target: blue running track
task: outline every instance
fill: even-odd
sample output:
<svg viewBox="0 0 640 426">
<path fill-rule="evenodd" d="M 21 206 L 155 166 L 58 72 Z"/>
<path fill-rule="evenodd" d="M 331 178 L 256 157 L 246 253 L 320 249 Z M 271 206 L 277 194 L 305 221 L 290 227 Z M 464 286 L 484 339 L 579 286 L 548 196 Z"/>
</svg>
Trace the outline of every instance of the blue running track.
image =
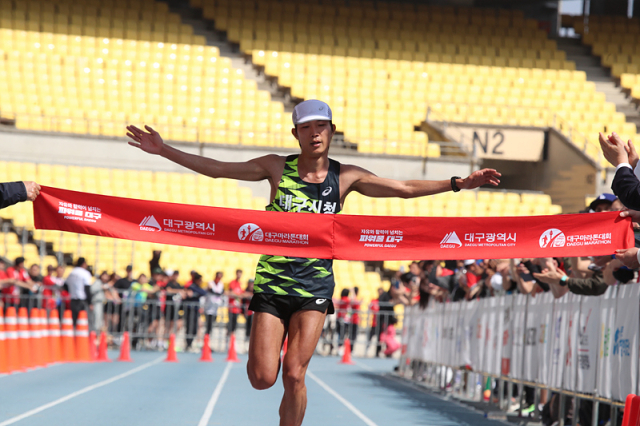
<svg viewBox="0 0 640 426">
<path fill-rule="evenodd" d="M 0 426 L 16 425 L 25 426 L 111 426 L 115 425 L 192 426 L 249 426 L 278 425 L 278 409 L 283 391 L 281 381 L 268 391 L 256 391 L 251 388 L 245 372 L 246 357 L 240 356 L 242 363 L 226 364 L 222 355 L 214 355 L 214 363 L 199 363 L 197 354 L 179 353 L 179 363 L 163 363 L 164 355 L 160 353 L 132 352 L 134 363 L 63 364 L 24 373 L 0 376 Z M 335 357 L 315 357 L 311 362 L 306 382 L 308 390 L 308 408 L 303 426 L 382 426 L 427 425 L 438 426 L 461 425 L 488 426 L 505 425 L 501 422 L 486 419 L 480 414 L 455 402 L 446 401 L 385 376 L 397 364 L 397 360 L 377 359 L 358 359 L 356 365 L 341 365 Z"/>
</svg>

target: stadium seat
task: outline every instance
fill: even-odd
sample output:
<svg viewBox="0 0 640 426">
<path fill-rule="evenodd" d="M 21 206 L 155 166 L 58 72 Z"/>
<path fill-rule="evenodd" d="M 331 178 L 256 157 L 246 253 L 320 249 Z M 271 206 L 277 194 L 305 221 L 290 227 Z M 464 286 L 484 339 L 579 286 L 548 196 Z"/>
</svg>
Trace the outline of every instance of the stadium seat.
<svg viewBox="0 0 640 426">
<path fill-rule="evenodd" d="M 269 2 L 257 3 L 253 0 L 242 0 L 219 10 L 213 2 L 200 0 L 192 6 L 202 8 L 205 16 L 212 20 L 218 29 L 225 31 L 224 25 L 233 21 L 242 31 L 242 38 L 235 31 L 227 36 L 259 65 L 264 65 L 266 74 L 277 77 L 280 85 L 290 88 L 292 95 L 299 98 L 324 97 L 334 108 L 359 109 L 365 104 L 371 104 L 371 88 L 375 87 L 377 96 L 388 102 L 374 111 L 386 111 L 381 117 L 359 117 L 344 121 L 339 127 L 348 139 L 359 144 L 358 151 L 407 155 L 411 152 L 437 156 L 436 147 L 414 148 L 417 139 L 407 133 L 397 138 L 381 133 L 398 109 L 391 102 L 402 100 L 400 105 L 412 118 L 400 121 L 411 126 L 421 124 L 430 109 L 440 120 L 547 127 L 555 123 L 554 117 L 573 111 L 572 106 L 560 102 L 582 98 L 598 109 L 608 111 L 590 131 L 602 131 L 613 122 L 611 107 L 586 79 L 584 72 L 575 72 L 575 64 L 566 60 L 565 52 L 558 50 L 555 40 L 549 40 L 535 21 L 526 19 L 519 13 L 489 9 L 457 8 L 442 15 L 437 6 L 408 6 L 408 14 L 417 20 L 407 21 L 376 3 L 365 1 L 349 6 L 337 3 L 333 6 L 323 5 L 324 13 L 344 11 L 348 14 L 368 11 L 370 19 L 349 21 L 349 25 L 342 25 L 339 19 L 326 28 L 322 38 L 312 34 L 305 25 L 281 25 L 278 19 L 259 13 L 246 19 L 232 18 L 243 11 L 268 7 Z M 560 128 L 567 135 L 578 135 L 587 119 L 578 116 Z M 314 12 L 304 6 L 288 3 L 296 20 L 305 21 Z M 444 25 L 456 25 L 460 32 L 443 38 Z M 320 62 L 330 71 L 319 76 L 314 65 Z M 390 146 L 372 140 L 382 136 L 389 140 Z M 517 114 L 501 105 L 521 106 Z M 286 39 L 295 39 L 296 43 L 281 43 L 286 34 Z M 437 110 L 442 103 L 447 105 L 445 112 Z M 480 94 L 476 89 L 481 87 L 489 89 Z M 487 76 L 493 80 L 484 81 L 478 76 Z M 342 78 L 327 78 L 328 73 Z M 419 29 L 413 22 L 421 22 Z"/>
</svg>

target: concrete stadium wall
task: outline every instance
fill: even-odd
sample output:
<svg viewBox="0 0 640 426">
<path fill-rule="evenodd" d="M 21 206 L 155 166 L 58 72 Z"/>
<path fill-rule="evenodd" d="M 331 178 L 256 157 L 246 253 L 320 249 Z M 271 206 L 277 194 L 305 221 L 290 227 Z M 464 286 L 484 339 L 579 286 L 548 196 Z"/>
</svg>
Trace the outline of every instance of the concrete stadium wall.
<svg viewBox="0 0 640 426">
<path fill-rule="evenodd" d="M 81 135 L 47 133 L 0 129 L 0 150 L 2 161 L 14 161 L 70 165 L 175 172 L 184 172 L 186 169 L 163 158 L 148 154 L 127 145 L 125 138 L 90 137 Z M 455 175 L 464 177 L 471 173 L 471 166 L 468 162 L 452 161 L 441 159 L 431 159 L 425 160 L 417 158 L 396 157 L 362 154 L 355 154 L 343 149 L 334 149 L 331 157 L 343 163 L 356 164 L 382 177 L 405 180 L 412 179 L 447 179 Z M 294 154 L 295 150 L 268 148 L 228 146 L 218 146 L 170 143 L 186 152 L 202 155 L 224 161 L 244 161 L 260 156 L 272 153 L 283 155 Z M 269 185 L 265 182 L 240 182 L 241 185 L 251 188 L 255 195 L 260 195 L 268 198 Z"/>
</svg>

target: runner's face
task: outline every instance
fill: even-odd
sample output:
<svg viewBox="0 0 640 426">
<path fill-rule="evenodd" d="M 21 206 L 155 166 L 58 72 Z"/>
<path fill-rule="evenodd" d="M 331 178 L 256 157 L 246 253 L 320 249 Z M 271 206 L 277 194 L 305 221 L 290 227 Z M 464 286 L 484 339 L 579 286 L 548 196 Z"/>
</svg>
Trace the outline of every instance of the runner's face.
<svg viewBox="0 0 640 426">
<path fill-rule="evenodd" d="M 292 129 L 293 134 L 299 142 L 302 152 L 307 154 L 316 155 L 321 155 L 327 152 L 333 135 L 335 131 L 335 126 L 332 125 L 330 121 L 324 120 L 314 120 L 309 122 L 297 125 L 297 128 Z"/>
</svg>

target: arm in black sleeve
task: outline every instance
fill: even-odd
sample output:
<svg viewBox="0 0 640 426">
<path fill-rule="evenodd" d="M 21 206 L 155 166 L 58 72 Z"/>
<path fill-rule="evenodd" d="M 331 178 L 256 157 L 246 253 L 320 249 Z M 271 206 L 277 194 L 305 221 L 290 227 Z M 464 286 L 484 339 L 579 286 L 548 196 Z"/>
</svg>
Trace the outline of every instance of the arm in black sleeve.
<svg viewBox="0 0 640 426">
<path fill-rule="evenodd" d="M 26 187 L 23 182 L 19 181 L 15 182 L 0 183 L 0 209 L 13 205 L 19 202 L 26 201 L 27 199 L 27 194 Z"/>
<path fill-rule="evenodd" d="M 614 193 L 627 208 L 634 210 L 640 210 L 640 182 L 630 167 L 620 167 L 615 174 L 612 184 L 612 189 Z"/>
<path fill-rule="evenodd" d="M 609 286 L 604 281 L 602 272 L 595 273 L 591 278 L 580 279 L 578 278 L 570 278 L 566 281 L 570 291 L 575 294 L 591 296 L 598 296 L 604 294 Z"/>
</svg>

